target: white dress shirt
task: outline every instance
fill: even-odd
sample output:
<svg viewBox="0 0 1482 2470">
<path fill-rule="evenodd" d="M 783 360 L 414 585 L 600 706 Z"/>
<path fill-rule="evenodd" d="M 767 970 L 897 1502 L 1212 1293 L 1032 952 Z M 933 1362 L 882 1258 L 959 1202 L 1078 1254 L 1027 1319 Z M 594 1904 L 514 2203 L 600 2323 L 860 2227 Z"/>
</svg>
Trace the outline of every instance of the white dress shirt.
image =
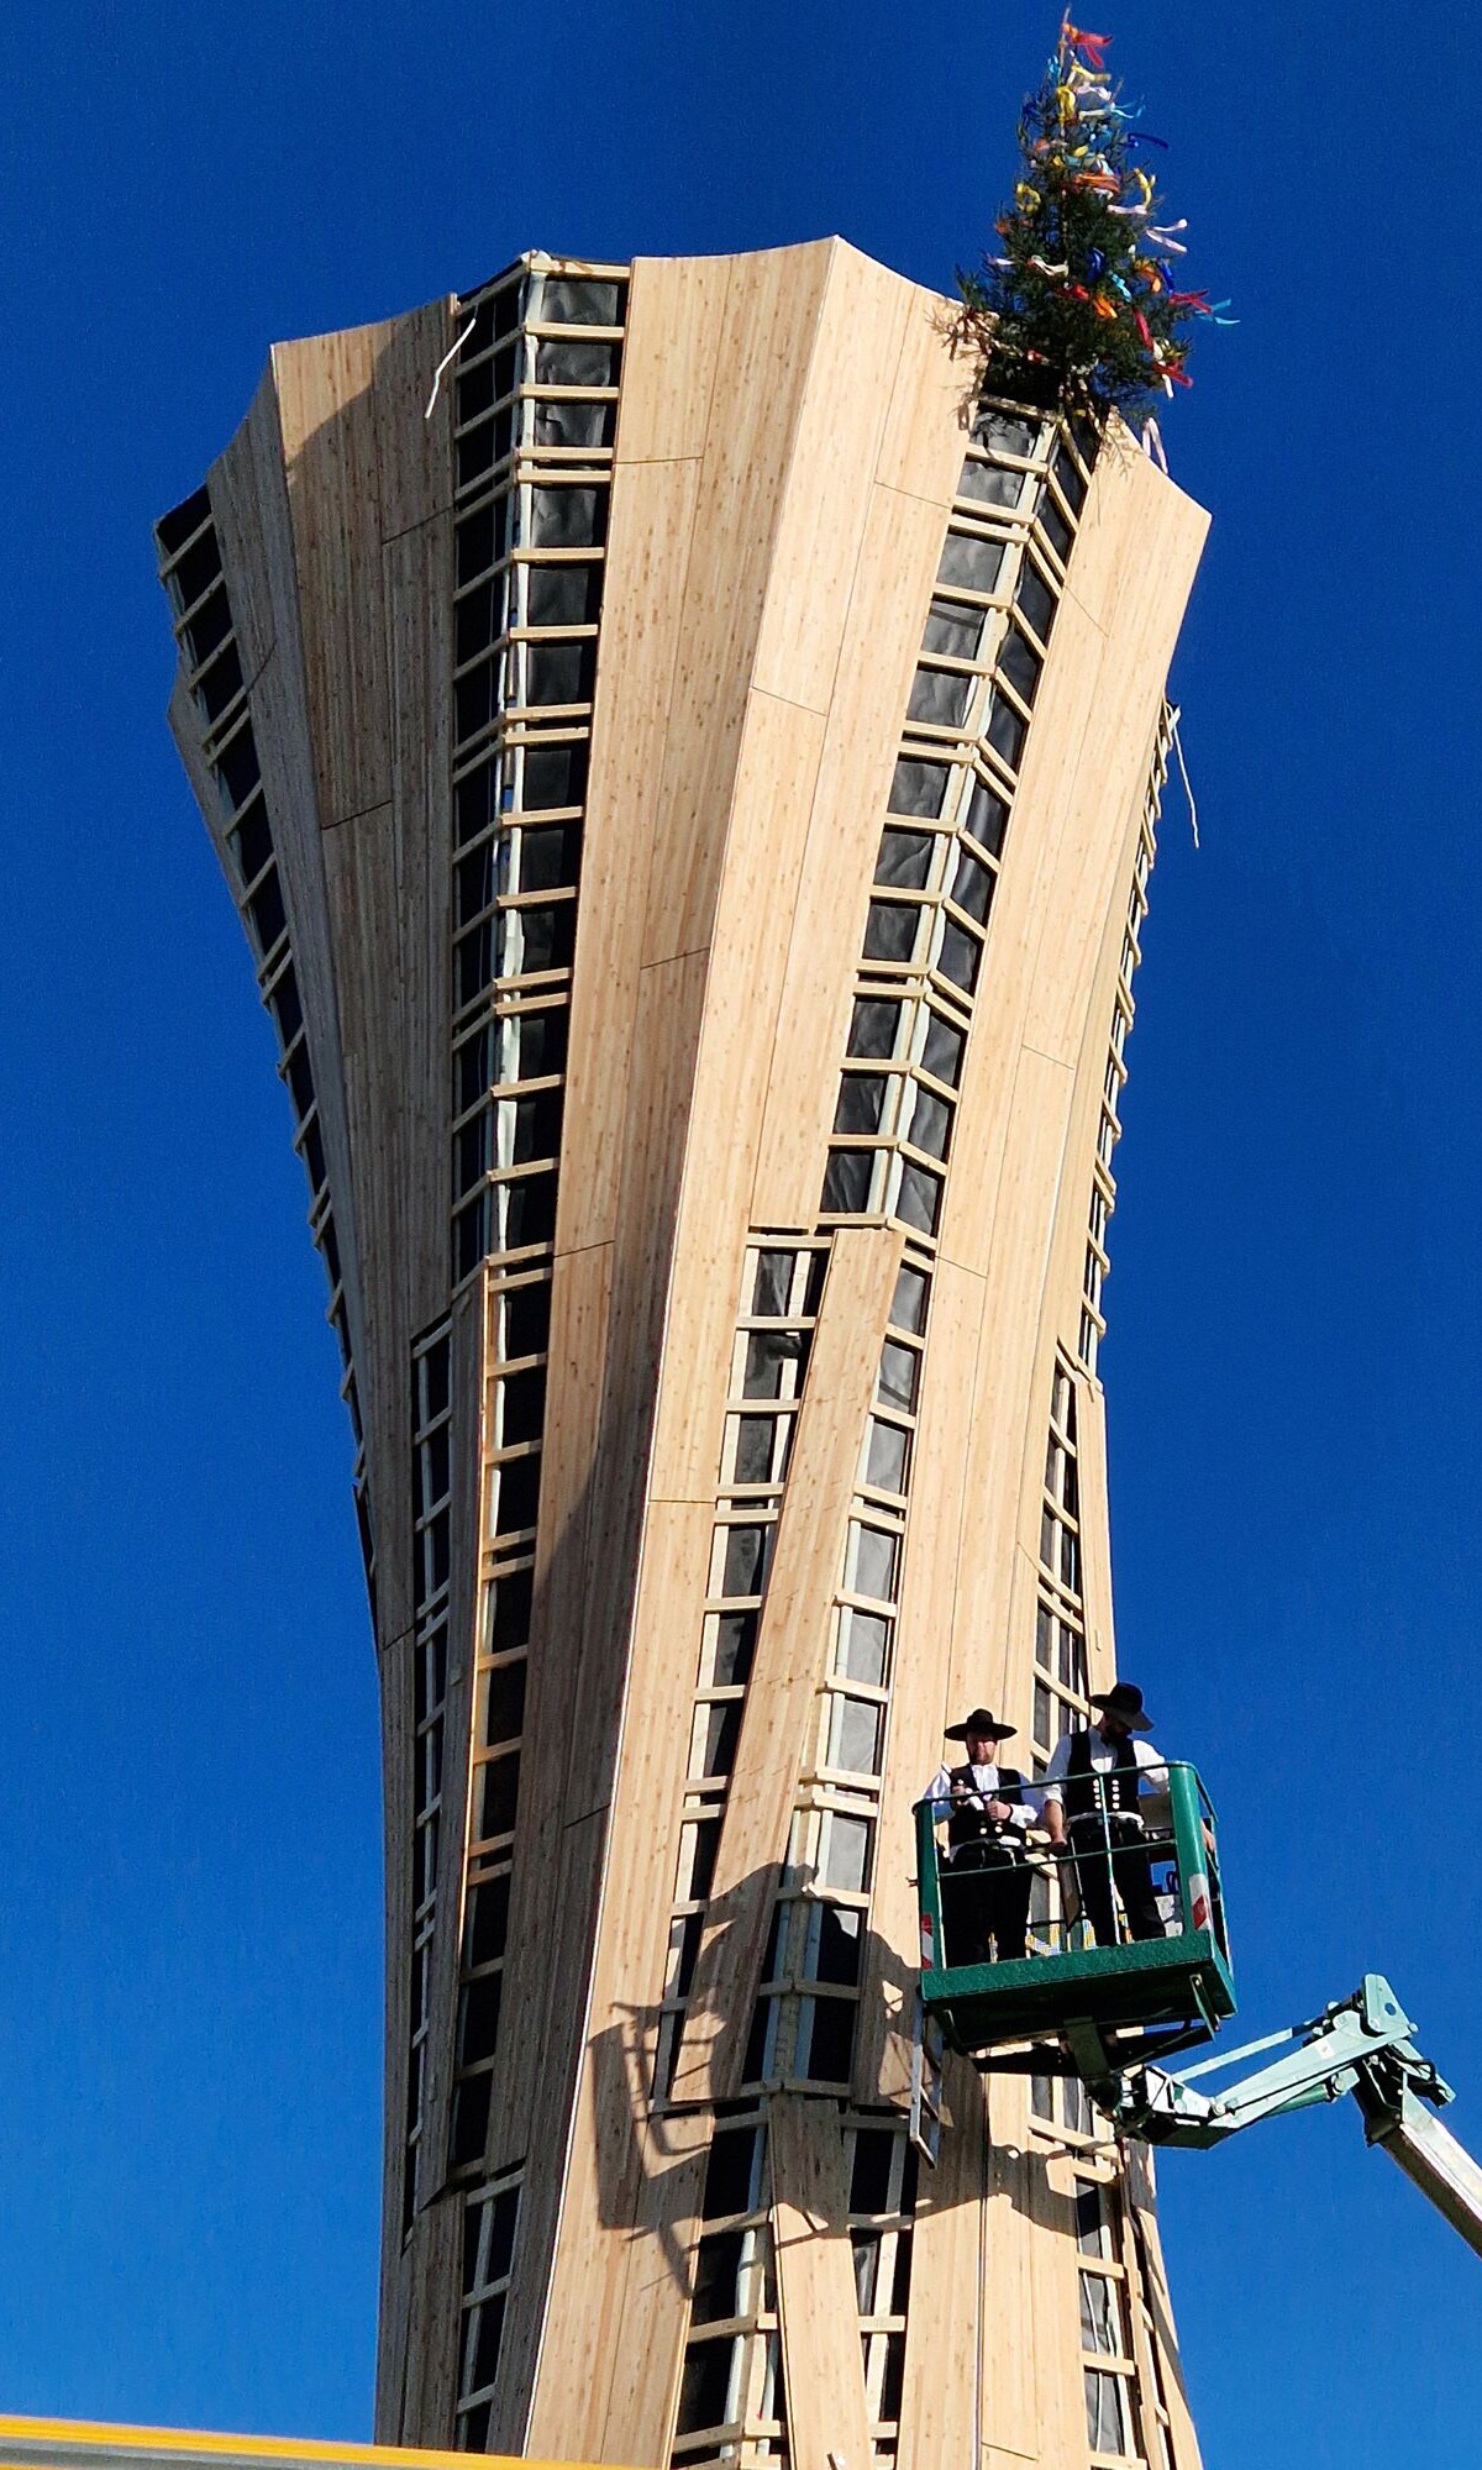
<svg viewBox="0 0 1482 2470">
<path fill-rule="evenodd" d="M 1046 1776 L 1038 1790 L 1041 1807 L 1050 1803 L 1064 1804 L 1063 1785 L 1068 1773 L 1071 1743 L 1076 1735 L 1067 1733 L 1061 1737 L 1053 1753 Z M 1167 1789 L 1167 1769 L 1161 1757 L 1145 1737 L 1135 1734 L 1131 1737 L 1140 1787 L 1145 1781 L 1159 1789 Z M 1120 1747 L 1119 1743 L 1106 1741 L 1094 1725 L 1090 1730 L 1092 1772 L 1107 1773 L 1117 1765 Z"/>
<path fill-rule="evenodd" d="M 953 1769 L 942 1763 L 921 1797 L 932 1801 L 934 1821 L 948 1816 L 953 1807 L 985 1808 L 988 1801 L 1022 1788 L 1024 1799 L 1020 1805 L 1011 1804 L 1008 1823 L 1023 1829 L 1033 1825 L 1036 1815 L 1027 1781 L 1022 1787 L 1001 1782 L 1003 1772 L 996 1763 L 974 1764 L 971 1770 L 975 1790 L 971 1794 L 953 1788 Z"/>
</svg>

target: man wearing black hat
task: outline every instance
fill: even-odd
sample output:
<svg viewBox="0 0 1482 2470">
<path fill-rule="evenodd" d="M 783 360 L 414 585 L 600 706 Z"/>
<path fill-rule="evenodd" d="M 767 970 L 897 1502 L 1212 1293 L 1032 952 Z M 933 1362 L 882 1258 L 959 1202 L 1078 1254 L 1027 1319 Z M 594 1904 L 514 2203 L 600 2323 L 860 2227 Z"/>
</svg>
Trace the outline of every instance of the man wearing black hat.
<svg viewBox="0 0 1482 2470">
<path fill-rule="evenodd" d="M 942 1880 L 943 1920 L 948 1964 L 963 1965 L 1024 1958 L 1032 1877 L 1025 1860 L 1024 1831 L 1035 1818 L 1020 1772 L 997 1762 L 998 1745 L 1016 1729 L 998 1721 L 991 1711 L 979 1706 L 959 1724 L 946 1728 L 945 1738 L 965 1744 L 965 1764 L 939 1767 L 922 1798 L 931 1799 L 936 1817 L 946 1817 L 948 1844 Z"/>
<path fill-rule="evenodd" d="M 1044 1822 L 1056 1846 L 1067 1845 L 1077 1856 L 1075 1867 L 1081 1902 L 1099 1947 L 1115 1945 L 1118 1937 L 1113 1897 L 1113 1877 L 1134 1940 L 1166 1935 L 1157 1899 L 1137 1801 L 1143 1776 L 1166 1786 L 1166 1767 L 1150 1744 L 1134 1736 L 1151 1729 L 1140 1688 L 1119 1680 L 1109 1692 L 1090 1694 L 1090 1706 L 1100 1712 L 1092 1729 L 1063 1735 L 1053 1754 L 1041 1792 Z"/>
</svg>

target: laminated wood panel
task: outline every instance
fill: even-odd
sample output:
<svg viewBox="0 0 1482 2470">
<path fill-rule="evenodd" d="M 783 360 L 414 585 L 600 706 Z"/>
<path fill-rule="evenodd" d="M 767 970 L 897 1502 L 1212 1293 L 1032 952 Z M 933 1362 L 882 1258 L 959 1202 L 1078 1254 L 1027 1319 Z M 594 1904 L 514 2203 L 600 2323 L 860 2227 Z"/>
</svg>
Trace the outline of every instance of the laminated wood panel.
<svg viewBox="0 0 1482 2470">
<path fill-rule="evenodd" d="M 597 2352 L 605 2369 L 603 2417 L 594 2426 L 594 2459 L 616 2463 L 658 2462 L 667 2445 L 680 2363 L 712 2120 L 699 2112 L 646 2123 L 639 2129 L 644 2162 L 635 2227 L 639 2235 L 629 2239 L 614 2281 L 617 2304 L 610 2312 L 611 2334 Z"/>
<path fill-rule="evenodd" d="M 985 2082 L 987 2108 L 986 2193 L 982 2222 L 982 2282 L 987 2304 L 978 2328 L 982 2390 L 982 2439 L 991 2460 L 1000 2452 L 1018 2461 L 1042 2458 L 1044 2426 L 1041 2391 L 1044 2340 L 1038 2321 L 1035 2263 L 1037 2238 L 1036 2203 L 1045 2162 L 1028 2134 L 1025 2080 L 1000 2076 Z"/>
<path fill-rule="evenodd" d="M 383 541 L 389 542 L 451 508 L 454 491 L 452 425 L 456 394 L 456 363 L 444 370 L 430 418 L 426 412 L 434 376 L 459 331 L 453 320 L 454 301 L 447 297 L 397 319 L 384 328 L 373 371 L 373 405 Z M 391 644 L 391 664 L 394 676 L 397 650 Z"/>
<path fill-rule="evenodd" d="M 840 2117 L 834 2103 L 778 2094 L 768 2104 L 769 2152 L 774 2198 L 774 2253 L 787 2404 L 790 2460 L 795 2470 L 830 2470 L 837 2460 L 864 2470 L 872 2456 L 851 2242 L 846 2223 L 849 2189 Z"/>
<path fill-rule="evenodd" d="M 899 1229 L 844 1229 L 836 1233 L 813 1342 L 736 1754 L 728 1789 L 707 1918 L 674 2083 L 675 2100 L 721 2100 L 735 2094 L 807 1739 L 824 1673 L 834 1594 L 842 1569 L 848 1521 L 903 1243 Z"/>
<path fill-rule="evenodd" d="M 381 489 L 373 380 L 377 361 L 393 332 L 391 323 L 274 347 L 272 365 L 278 391 L 300 593 L 310 711 L 323 822 L 331 825 L 385 804 L 390 797 L 389 679 L 381 577 Z"/>
<path fill-rule="evenodd" d="M 949 1701 L 948 1653 L 962 1534 L 974 1508 L 963 1488 L 973 1409 L 973 1376 L 984 1306 L 983 1279 L 944 1261 L 935 1272 L 918 1412 L 892 1692 L 875 1860 L 875 1882 L 863 1974 L 855 2083 L 861 2099 L 909 2099 L 914 1996 L 919 1958 L 914 1804 L 940 1762 L 944 1726 L 981 1701 L 992 1703 L 989 1679 L 973 1679 L 961 1707 Z"/>
<path fill-rule="evenodd" d="M 980 2415 L 978 2332 L 983 2290 L 981 2242 L 987 2154 L 985 2088 L 966 2062 L 949 2057 L 944 2082 L 953 2125 L 944 2133 L 937 2168 L 921 2170 L 912 2244 L 912 2279 L 899 2428 L 898 2460 L 913 2470 L 936 2470 L 937 2465 L 974 2465 L 979 2457 Z"/>
<path fill-rule="evenodd" d="M 628 306 L 627 337 L 614 452 L 618 466 L 653 460 L 698 459 L 704 451 L 721 346 L 723 320 L 733 261 L 727 257 L 676 259 L 639 258 L 633 262 Z"/>
</svg>

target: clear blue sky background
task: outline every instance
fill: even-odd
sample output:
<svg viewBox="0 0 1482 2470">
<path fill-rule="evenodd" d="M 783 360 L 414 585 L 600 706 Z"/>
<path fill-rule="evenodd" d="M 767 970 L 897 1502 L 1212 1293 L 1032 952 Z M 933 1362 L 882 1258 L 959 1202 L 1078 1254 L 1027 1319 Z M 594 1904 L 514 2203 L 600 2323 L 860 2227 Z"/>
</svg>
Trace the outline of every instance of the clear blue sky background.
<svg viewBox="0 0 1482 2470">
<path fill-rule="evenodd" d="M 162 724 L 172 658 L 148 526 L 196 481 L 244 411 L 270 341 L 381 316 L 484 276 L 528 245 L 604 255 L 744 249 L 836 231 L 910 276 L 944 286 L 981 244 L 1011 171 L 1014 111 L 1054 32 L 1048 5 L 568 0 L 566 7 L 53 3 L 0 31 L 4 143 L 3 730 L 9 923 L 0 992 L 5 1388 L 0 1427 L 0 1589 L 9 1641 L 0 1746 L 0 2408 L 362 2437 L 369 2428 L 378 2190 L 380 1981 L 377 1707 L 348 1488 L 350 1448 L 288 1122 L 244 948 Z M 1123 1664 L 1147 1688 L 1164 1744 L 1199 1756 L 1225 1809 L 1245 2016 L 1252 2032 L 1310 2012 L 1373 1964 L 1392 1970 L 1482 2147 L 1482 2006 L 1476 1971 L 1479 1312 L 1476 485 L 1479 219 L 1474 157 L 1457 138 L 1458 20 L 1429 1 L 1325 13 L 1124 4 L 1113 57 L 1171 142 L 1170 193 L 1193 222 L 1195 276 L 1237 296 L 1240 329 L 1207 340 L 1167 430 L 1177 476 L 1214 511 L 1214 532 L 1176 668 L 1205 847 L 1170 800 L 1139 999 L 1106 1348 Z M 1481 2461 L 1474 2361 L 1482 2307 L 1478 2266 L 1340 2111 L 1270 2128 L 1243 2149 L 1164 2165 L 1166 2232 L 1209 2470 Z"/>
</svg>

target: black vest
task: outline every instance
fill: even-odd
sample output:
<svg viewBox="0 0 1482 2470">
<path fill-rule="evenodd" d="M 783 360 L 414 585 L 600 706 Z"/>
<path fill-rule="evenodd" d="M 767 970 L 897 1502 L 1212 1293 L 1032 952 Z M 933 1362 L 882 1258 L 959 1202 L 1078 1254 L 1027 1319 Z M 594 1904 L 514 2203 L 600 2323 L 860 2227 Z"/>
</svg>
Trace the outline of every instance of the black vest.
<svg viewBox="0 0 1482 2470">
<path fill-rule="evenodd" d="M 996 1837 L 1000 1831 L 997 1823 L 989 1819 L 983 1804 L 988 1799 L 998 1799 L 1012 1806 L 1024 1806 L 1023 1777 L 1018 1771 L 1000 1767 L 998 1786 L 990 1793 L 982 1794 L 977 1807 L 955 1799 L 948 1812 L 948 1848 Z M 971 1765 L 950 1770 L 950 1781 L 972 1795 L 980 1793 Z"/>
<path fill-rule="evenodd" d="M 1086 1730 L 1071 1737 L 1063 1807 L 1068 1818 L 1098 1815 L 1102 1809 L 1115 1813 L 1137 1812 L 1139 1770 L 1133 1737 L 1124 1735 L 1115 1745 L 1114 1762 L 1109 1771 L 1095 1770 L 1092 1763 L 1093 1734 Z"/>
</svg>

